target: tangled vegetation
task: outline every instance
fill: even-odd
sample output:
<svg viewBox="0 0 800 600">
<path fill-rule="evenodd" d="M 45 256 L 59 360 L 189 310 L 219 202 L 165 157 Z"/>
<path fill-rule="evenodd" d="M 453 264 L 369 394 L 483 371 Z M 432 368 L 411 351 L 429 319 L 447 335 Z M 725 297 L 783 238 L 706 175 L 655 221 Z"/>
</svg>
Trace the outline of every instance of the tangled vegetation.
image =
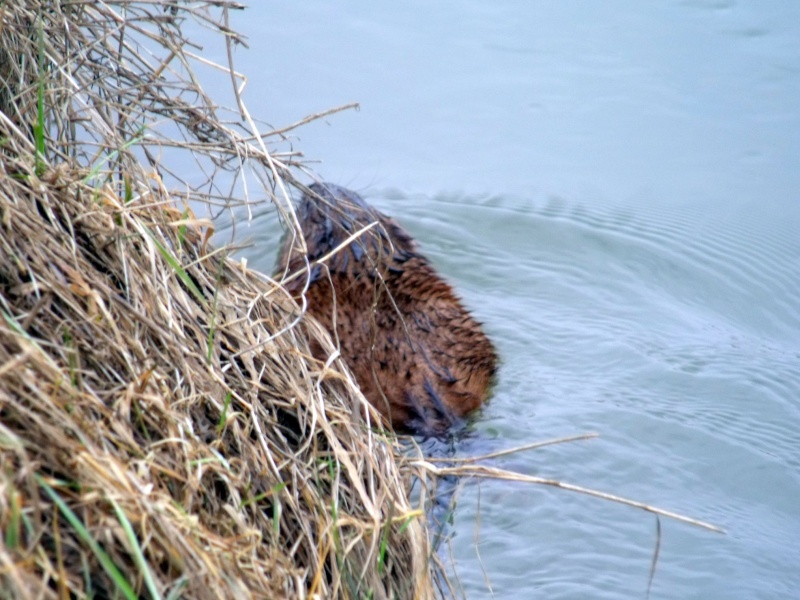
<svg viewBox="0 0 800 600">
<path fill-rule="evenodd" d="M 229 258 L 229 249 L 211 247 L 212 222 L 194 213 L 250 203 L 253 196 L 272 201 L 292 231 L 290 191 L 302 166 L 295 153 L 271 148 L 287 131 L 261 132 L 236 93 L 237 110 L 225 112 L 205 94 L 196 70 L 208 63 L 184 32 L 186 22 L 212 30 L 228 49 L 245 42 L 227 25 L 235 1 L 0 1 L 0 542 L 0 598 L 115 597 L 188 598 L 429 598 L 449 593 L 429 541 L 425 510 L 428 475 L 408 459 L 394 438 L 374 426 L 377 419 L 339 359 L 317 362 L 308 351 L 309 339 L 332 348 L 329 338 L 274 281 Z M 243 79 L 229 64 L 221 66 L 237 91 Z M 408 499 L 412 480 L 423 482 L 415 505 Z"/>
</svg>

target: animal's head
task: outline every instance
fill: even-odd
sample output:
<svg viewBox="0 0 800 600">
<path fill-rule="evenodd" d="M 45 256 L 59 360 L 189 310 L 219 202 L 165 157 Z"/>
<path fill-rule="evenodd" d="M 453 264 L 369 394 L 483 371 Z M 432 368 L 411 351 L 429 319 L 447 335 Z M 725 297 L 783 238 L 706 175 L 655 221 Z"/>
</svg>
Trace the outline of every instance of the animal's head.
<svg viewBox="0 0 800 600">
<path fill-rule="evenodd" d="M 309 186 L 296 209 L 307 249 L 307 256 L 309 263 L 323 259 L 331 271 L 356 275 L 365 272 L 372 277 L 377 272 L 402 268 L 402 264 L 416 254 L 416 245 L 410 235 L 392 219 L 384 215 L 370 205 L 357 193 L 337 185 L 328 183 L 316 183 Z M 283 268 L 288 263 L 290 272 L 303 267 L 305 262 L 297 242 L 291 235 L 287 235 L 279 259 L 279 268 Z M 318 277 L 319 269 L 312 268 L 312 281 Z"/>
</svg>

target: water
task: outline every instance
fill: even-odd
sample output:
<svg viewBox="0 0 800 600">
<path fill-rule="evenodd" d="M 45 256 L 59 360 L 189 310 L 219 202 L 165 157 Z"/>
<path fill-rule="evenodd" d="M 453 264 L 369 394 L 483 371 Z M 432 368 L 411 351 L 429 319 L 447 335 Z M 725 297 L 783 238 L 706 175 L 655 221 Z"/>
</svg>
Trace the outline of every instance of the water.
<svg viewBox="0 0 800 600">
<path fill-rule="evenodd" d="M 314 168 L 325 179 L 356 189 L 407 227 L 484 323 L 503 357 L 496 392 L 457 451 L 466 456 L 577 433 L 599 432 L 596 440 L 559 445 L 491 461 L 495 466 L 603 490 L 714 523 L 727 531 L 723 536 L 663 518 L 660 553 L 650 598 L 791 598 L 800 590 L 800 137 L 800 4 L 790 1 L 577 2 L 407 2 L 384 4 L 311 0 L 301 3 L 259 2 L 232 23 L 250 36 L 251 51 L 237 53 L 237 67 L 251 78 L 245 96 L 251 112 L 281 126 L 318 111 L 357 100 L 362 107 L 299 129 L 291 144 L 319 162 Z M 656 537 L 656 517 L 636 509 L 561 490 L 517 483 L 472 481 L 460 491 L 450 543 L 463 589 L 469 598 L 644 598 Z M 254 242 L 250 263 L 269 272 L 274 264 L 275 217 L 264 209 L 246 234 Z"/>
</svg>

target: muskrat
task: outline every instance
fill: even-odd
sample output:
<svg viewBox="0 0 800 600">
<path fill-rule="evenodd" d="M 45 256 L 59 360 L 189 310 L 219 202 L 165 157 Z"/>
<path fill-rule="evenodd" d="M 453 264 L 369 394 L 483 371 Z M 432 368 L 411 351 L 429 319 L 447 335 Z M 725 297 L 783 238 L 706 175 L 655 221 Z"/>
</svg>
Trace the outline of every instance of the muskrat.
<svg viewBox="0 0 800 600">
<path fill-rule="evenodd" d="M 308 312 L 329 330 L 366 398 L 395 429 L 428 435 L 442 436 L 461 417 L 480 406 L 486 398 L 498 362 L 493 345 L 453 291 L 418 250 L 415 241 L 397 222 L 374 209 L 357 193 L 330 183 L 311 184 L 296 210 L 307 248 L 306 258 L 288 234 L 279 257 L 279 267 L 290 274 L 311 264 L 310 280 L 306 293 Z M 300 276 L 286 284 L 290 292 L 299 296 L 310 277 Z M 352 236 L 353 240 L 334 252 Z M 317 355 L 321 349 L 311 349 Z"/>
</svg>

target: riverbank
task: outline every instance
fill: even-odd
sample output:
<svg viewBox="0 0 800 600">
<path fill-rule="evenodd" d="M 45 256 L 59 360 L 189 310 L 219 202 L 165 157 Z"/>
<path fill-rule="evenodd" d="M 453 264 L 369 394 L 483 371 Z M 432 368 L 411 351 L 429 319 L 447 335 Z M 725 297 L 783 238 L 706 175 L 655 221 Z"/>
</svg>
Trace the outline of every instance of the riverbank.
<svg viewBox="0 0 800 600">
<path fill-rule="evenodd" d="M 224 201 L 242 204 L 269 197 L 292 224 L 290 194 L 298 157 L 274 153 L 240 101 L 233 126 L 208 96 L 192 70 L 200 53 L 182 33 L 187 20 L 215 30 L 226 44 L 244 43 L 226 25 L 233 1 L 162 7 L 141 1 L 66 6 L 28 0 L 3 7 L 0 52 L 3 87 L 0 93 L 0 412 L 0 499 L 2 586 L 13 597 L 243 598 L 254 597 L 436 597 L 443 583 L 432 556 L 424 510 L 425 494 L 413 505 L 408 495 L 413 478 L 428 479 L 412 466 L 393 437 L 375 428 L 378 419 L 339 360 L 324 365 L 310 358 L 308 340 L 330 346 L 328 334 L 307 319 L 279 284 L 228 257 L 233 249 L 209 246 L 214 222 L 194 215 L 199 204 L 220 210 L 218 179 L 248 177 L 247 190 Z M 208 181 L 179 187 L 190 179 L 171 158 L 190 155 Z"/>
</svg>

